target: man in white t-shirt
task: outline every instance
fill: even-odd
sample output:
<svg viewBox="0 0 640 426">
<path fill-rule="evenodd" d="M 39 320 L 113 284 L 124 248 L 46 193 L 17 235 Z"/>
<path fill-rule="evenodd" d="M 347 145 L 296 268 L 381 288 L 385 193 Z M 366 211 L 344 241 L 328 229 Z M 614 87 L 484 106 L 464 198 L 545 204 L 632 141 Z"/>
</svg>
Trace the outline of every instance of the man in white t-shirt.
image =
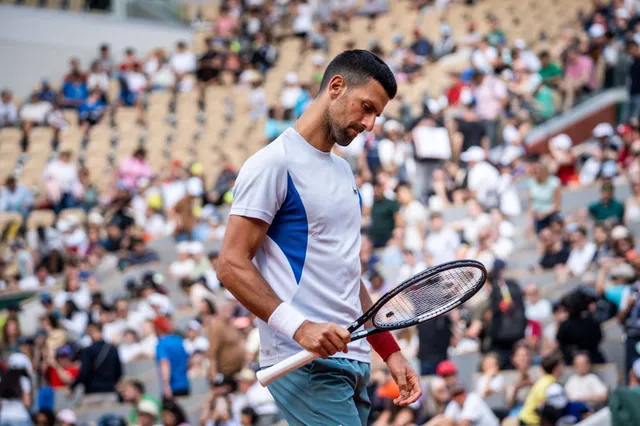
<svg viewBox="0 0 640 426">
<path fill-rule="evenodd" d="M 572 275 L 578 277 L 585 273 L 593 261 L 597 248 L 593 242 L 588 241 L 586 228 L 582 227 L 578 227 L 571 234 L 570 239 L 572 246 L 566 265 Z"/>
<path fill-rule="evenodd" d="M 430 259 L 429 266 L 433 266 L 452 261 L 456 259 L 456 253 L 460 246 L 460 237 L 457 232 L 446 226 L 442 215 L 438 212 L 433 212 L 430 217 L 429 224 L 429 231 L 425 243 L 425 250 L 426 254 Z"/>
<path fill-rule="evenodd" d="M 281 92 L 280 101 L 281 106 L 285 109 L 293 109 L 302 95 L 302 89 L 299 84 L 297 75 L 293 72 L 289 72 L 285 77 L 285 86 Z"/>
<path fill-rule="evenodd" d="M 444 413 L 444 417 L 453 420 L 455 426 L 499 426 L 500 422 L 486 402 L 477 394 L 473 392 L 467 392 L 463 384 L 457 384 L 451 391 L 452 400 L 447 406 Z"/>
<path fill-rule="evenodd" d="M 574 356 L 573 363 L 575 373 L 569 377 L 565 385 L 565 391 L 567 396 L 570 401 L 577 401 L 597 404 L 604 403 L 607 399 L 608 395 L 608 391 L 606 386 L 598 376 L 591 372 L 591 364 L 588 352 L 579 352 Z"/>
<path fill-rule="evenodd" d="M 535 284 L 529 284 L 524 287 L 524 292 L 525 314 L 528 320 L 537 321 L 543 326 L 552 321 L 553 318 L 552 305 L 550 301 L 540 297 L 540 292 L 538 288 Z"/>
<path fill-rule="evenodd" d="M 195 261 L 190 257 L 189 252 L 189 242 L 179 242 L 176 247 L 178 255 L 178 259 L 171 263 L 169 270 L 171 277 L 178 281 L 191 275 L 195 269 Z"/>
<path fill-rule="evenodd" d="M 417 200 L 414 197 L 411 187 L 408 183 L 399 183 L 396 188 L 396 199 L 401 205 L 400 211 L 401 225 L 404 231 L 404 248 L 417 252 L 422 251 L 427 220 L 427 213 L 425 207 Z"/>
<path fill-rule="evenodd" d="M 361 132 L 373 129 L 375 119 L 396 94 L 397 86 L 391 70 L 380 58 L 365 50 L 347 50 L 338 55 L 327 67 L 320 86 L 319 94 L 294 125 L 246 161 L 235 182 L 232 207 L 219 258 L 218 277 L 233 296 L 257 317 L 260 336 L 260 365 L 267 368 L 305 349 L 322 357 L 271 382 L 268 387 L 289 424 L 359 426 L 366 423 L 371 405 L 367 391 L 370 368 L 369 342 L 385 362 L 400 389 L 400 396 L 393 401 L 398 405 L 407 406 L 418 400 L 421 394 L 419 380 L 390 333 L 379 334 L 372 338 L 350 342 L 350 333 L 345 328 L 373 304 L 361 277 L 360 251 L 361 243 L 361 199 L 349 163 L 330 152 L 335 144 L 346 146 Z"/>
<path fill-rule="evenodd" d="M 181 90 L 186 89 L 184 78 L 188 75 L 196 71 L 197 63 L 197 59 L 195 54 L 187 49 L 186 43 L 182 41 L 177 43 L 175 52 L 170 59 L 170 66 L 176 76 L 176 80 Z"/>
<path fill-rule="evenodd" d="M 474 194 L 476 199 L 486 208 L 498 206 L 499 200 L 497 191 L 500 175 L 496 168 L 486 161 L 486 153 L 480 146 L 472 146 L 460 155 L 460 159 L 464 162 L 466 162 L 468 167 L 467 180 L 468 189 Z"/>
</svg>

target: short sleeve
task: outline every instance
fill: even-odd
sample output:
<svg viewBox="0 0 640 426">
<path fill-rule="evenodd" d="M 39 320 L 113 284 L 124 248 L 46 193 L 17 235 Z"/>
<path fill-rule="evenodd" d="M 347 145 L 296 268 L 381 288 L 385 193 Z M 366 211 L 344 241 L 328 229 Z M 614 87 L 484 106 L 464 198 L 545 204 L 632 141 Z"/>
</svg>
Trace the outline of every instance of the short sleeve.
<svg viewBox="0 0 640 426">
<path fill-rule="evenodd" d="M 550 186 L 553 190 L 558 189 L 556 188 L 560 187 L 561 182 L 557 176 L 550 176 L 551 185 Z"/>
<path fill-rule="evenodd" d="M 164 359 L 168 359 L 168 355 L 167 355 L 165 347 L 164 342 L 160 341 L 158 341 L 156 348 L 156 361 L 160 361 Z"/>
<path fill-rule="evenodd" d="M 31 391 L 31 384 L 30 380 L 26 377 L 25 376 L 21 376 L 20 379 L 20 385 L 23 393 L 30 393 Z"/>
<path fill-rule="evenodd" d="M 284 201 L 287 192 L 288 174 L 285 163 L 278 150 L 278 140 L 257 153 L 246 161 L 238 174 L 233 191 L 233 202 L 229 215 L 235 215 L 259 219 L 270 224 Z"/>
<path fill-rule="evenodd" d="M 456 402 L 452 401 L 447 404 L 444 414 L 445 417 L 452 419 L 457 421 L 460 415 L 460 410 L 459 406 Z"/>
<path fill-rule="evenodd" d="M 469 393 L 464 403 L 460 415 L 460 420 L 469 420 L 474 421 L 478 420 L 481 411 L 478 406 L 482 403 L 479 396 L 475 394 Z"/>
</svg>

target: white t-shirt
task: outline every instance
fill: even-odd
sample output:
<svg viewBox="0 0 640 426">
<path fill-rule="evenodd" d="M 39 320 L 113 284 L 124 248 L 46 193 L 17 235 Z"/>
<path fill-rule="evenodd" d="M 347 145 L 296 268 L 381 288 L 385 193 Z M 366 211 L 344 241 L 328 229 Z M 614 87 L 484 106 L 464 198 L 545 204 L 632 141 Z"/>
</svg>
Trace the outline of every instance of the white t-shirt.
<svg viewBox="0 0 640 426">
<path fill-rule="evenodd" d="M 176 53 L 171 57 L 170 64 L 173 70 L 178 73 L 183 74 L 193 72 L 196 70 L 196 65 L 197 61 L 194 53 L 187 51 L 180 53 Z"/>
<path fill-rule="evenodd" d="M 164 204 L 165 208 L 171 208 L 186 195 L 186 189 L 185 182 L 181 180 L 175 180 L 162 184 L 162 192 Z"/>
<path fill-rule="evenodd" d="M 489 215 L 485 213 L 483 213 L 476 217 L 469 217 L 464 220 L 464 225 L 463 230 L 464 238 L 468 243 L 472 244 L 476 244 L 478 240 L 478 235 L 479 231 L 491 224 L 491 219 Z"/>
<path fill-rule="evenodd" d="M 593 260 L 597 249 L 596 245 L 592 242 L 588 242 L 582 249 L 577 248 L 573 248 L 570 253 L 567 261 L 567 265 L 571 271 L 574 276 L 579 276 L 586 272 L 587 269 Z"/>
<path fill-rule="evenodd" d="M 488 386 L 491 391 L 495 393 L 499 393 L 504 391 L 505 386 L 505 382 L 504 378 L 500 373 L 491 379 Z M 476 392 L 480 395 L 487 385 L 488 377 L 487 375 L 483 374 L 478 379 L 476 386 Z"/>
<path fill-rule="evenodd" d="M 71 162 L 66 163 L 58 160 L 54 160 L 49 163 L 45 169 L 43 178 L 46 180 L 53 180 L 59 185 L 60 189 L 63 193 L 70 193 L 72 190 L 74 185 L 78 180 L 78 170 L 75 164 Z"/>
<path fill-rule="evenodd" d="M 195 268 L 195 261 L 190 258 L 183 260 L 177 260 L 172 263 L 169 268 L 170 274 L 177 280 L 190 276 Z"/>
<path fill-rule="evenodd" d="M 426 216 L 426 211 L 423 205 L 417 200 L 413 200 L 405 207 L 401 208 L 400 214 L 405 224 L 404 237 L 404 244 L 405 248 L 414 251 L 422 251 L 423 239 L 420 230 L 420 226 L 425 226 L 427 221 Z"/>
<path fill-rule="evenodd" d="M 292 25 L 294 33 L 303 33 L 310 32 L 313 28 L 313 10 L 310 5 L 306 4 L 299 4 L 297 8 L 297 14 L 294 20 Z"/>
<path fill-rule="evenodd" d="M 296 105 L 298 101 L 302 94 L 302 89 L 298 86 L 292 86 L 290 87 L 286 87 L 282 90 L 280 98 L 280 102 L 282 107 L 286 109 L 293 109 Z"/>
<path fill-rule="evenodd" d="M 97 88 L 105 92 L 109 91 L 109 76 L 105 73 L 90 73 L 87 79 L 87 88 L 90 90 Z"/>
<path fill-rule="evenodd" d="M 447 262 L 455 260 L 457 251 L 461 242 L 458 233 L 449 228 L 445 227 L 439 232 L 430 232 L 427 237 L 425 243 L 425 249 L 426 253 L 433 257 L 433 265 L 438 265 Z"/>
<path fill-rule="evenodd" d="M 62 292 L 55 295 L 53 301 L 55 307 L 59 309 L 65 304 L 67 300 L 72 300 L 79 310 L 87 310 L 91 303 L 91 294 L 86 284 L 81 284 L 80 288 L 74 292 Z"/>
<path fill-rule="evenodd" d="M 546 299 L 540 299 L 535 304 L 525 301 L 525 314 L 526 318 L 533 321 L 537 321 L 543 324 L 547 323 L 552 317 L 552 306 L 550 301 Z"/>
<path fill-rule="evenodd" d="M 490 46 L 485 50 L 476 49 L 473 53 L 471 59 L 472 63 L 476 69 L 486 73 L 491 73 L 493 70 L 492 62 L 495 61 L 498 56 L 498 52 L 496 48 Z"/>
<path fill-rule="evenodd" d="M 20 119 L 24 121 L 30 121 L 38 123 L 44 123 L 47 115 L 52 109 L 52 104 L 46 101 L 40 101 L 38 102 L 25 104 L 20 111 Z"/>
<path fill-rule="evenodd" d="M 469 392 L 462 407 L 459 406 L 455 401 L 451 401 L 447 406 L 445 410 L 444 416 L 453 419 L 457 422 L 464 420 L 470 420 L 473 426 L 499 426 L 499 421 L 486 402 L 484 402 L 480 396 L 473 392 Z"/>
<path fill-rule="evenodd" d="M 129 90 L 135 93 L 139 93 L 143 92 L 147 85 L 147 80 L 144 74 L 136 72 L 131 71 L 126 74 L 126 80 L 127 86 Z"/>
<path fill-rule="evenodd" d="M 196 351 L 205 352 L 209 349 L 209 343 L 208 339 L 203 336 L 198 336 L 192 341 L 185 338 L 183 341 L 183 345 L 185 350 L 189 356 L 196 352 Z"/>
<path fill-rule="evenodd" d="M 607 393 L 607 388 L 603 382 L 594 373 L 590 373 L 584 376 L 580 376 L 576 374 L 572 375 L 567 381 L 564 388 L 567 396 L 571 401 L 585 401 L 587 398 Z"/>
<path fill-rule="evenodd" d="M 19 285 L 20 290 L 32 290 L 54 286 L 56 282 L 55 278 L 49 275 L 45 278 L 44 283 L 41 283 L 35 275 L 31 275 L 20 280 Z"/>
<path fill-rule="evenodd" d="M 265 239 L 257 251 L 253 262 L 279 298 L 292 306 L 309 320 L 319 322 L 332 322 L 345 327 L 360 316 L 362 312 L 359 296 L 361 272 L 360 258 L 361 234 L 361 201 L 350 166 L 345 160 L 333 154 L 320 151 L 309 144 L 293 129 L 289 128 L 273 142 L 249 158 L 241 169 L 235 184 L 230 214 L 260 219 L 270 225 Z M 293 340 L 276 331 L 264 322 L 259 321 L 261 346 L 260 361 L 263 367 L 276 363 L 300 351 L 300 346 Z M 363 338 L 349 344 L 349 352 L 334 355 L 369 363 L 369 346 Z"/>
<path fill-rule="evenodd" d="M 22 401 L 22 396 L 21 398 L 8 400 L 9 399 L 0 399 L 0 419 L 7 424 L 14 422 L 21 424 L 29 424 L 31 417 L 28 411 L 25 407 Z M 22 393 L 31 393 L 31 384 L 28 378 L 22 376 L 19 380 Z"/>
<path fill-rule="evenodd" d="M 476 164 L 468 170 L 467 180 L 468 188 L 476 193 L 477 201 L 484 206 L 486 206 L 493 201 L 492 198 L 497 195 L 497 192 L 500 175 L 496 168 L 487 162 L 482 161 Z"/>
</svg>

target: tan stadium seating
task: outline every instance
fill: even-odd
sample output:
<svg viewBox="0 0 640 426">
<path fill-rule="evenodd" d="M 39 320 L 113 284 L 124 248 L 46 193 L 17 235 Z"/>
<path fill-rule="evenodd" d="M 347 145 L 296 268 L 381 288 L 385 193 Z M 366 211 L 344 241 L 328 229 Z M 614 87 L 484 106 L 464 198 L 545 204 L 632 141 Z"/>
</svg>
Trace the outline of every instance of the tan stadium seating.
<svg viewBox="0 0 640 426">
<path fill-rule="evenodd" d="M 44 227 L 52 226 L 55 222 L 55 213 L 51 210 L 33 210 L 30 214 L 26 225 L 28 229 L 34 229 L 40 226 L 46 226 Z"/>
</svg>

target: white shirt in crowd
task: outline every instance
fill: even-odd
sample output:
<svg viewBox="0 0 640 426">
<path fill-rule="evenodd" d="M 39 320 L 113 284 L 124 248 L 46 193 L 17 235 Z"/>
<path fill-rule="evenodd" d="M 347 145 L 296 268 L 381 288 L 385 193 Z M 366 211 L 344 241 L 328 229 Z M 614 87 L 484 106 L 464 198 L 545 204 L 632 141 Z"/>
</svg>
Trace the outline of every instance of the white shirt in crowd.
<svg viewBox="0 0 640 426">
<path fill-rule="evenodd" d="M 170 60 L 170 64 L 173 70 L 177 73 L 182 74 L 194 72 L 196 70 L 197 62 L 196 56 L 193 52 L 187 51 L 179 53 L 178 52 L 174 53 Z"/>
<path fill-rule="evenodd" d="M 468 217 L 463 220 L 463 233 L 465 241 L 470 244 L 475 245 L 478 241 L 478 233 L 484 228 L 491 224 L 491 219 L 489 215 L 484 212 L 476 217 Z"/>
<path fill-rule="evenodd" d="M 35 275 L 32 275 L 27 277 L 23 278 L 19 281 L 19 288 L 22 290 L 32 290 L 50 287 L 54 286 L 56 282 L 55 277 L 48 275 L 42 284 Z"/>
<path fill-rule="evenodd" d="M 476 193 L 477 201 L 485 207 L 494 202 L 499 200 L 493 198 L 498 196 L 497 195 L 498 184 L 500 179 L 500 175 L 496 168 L 487 162 L 482 160 L 471 167 L 468 172 L 467 179 L 468 188 Z"/>
<path fill-rule="evenodd" d="M 85 284 L 81 284 L 79 289 L 74 292 L 61 292 L 55 295 L 53 301 L 55 307 L 59 309 L 65 304 L 67 300 L 72 300 L 79 310 L 84 310 L 88 309 L 91 303 L 91 294 L 87 285 Z"/>
<path fill-rule="evenodd" d="M 147 80 L 144 74 L 139 72 L 130 71 L 126 75 L 126 81 L 128 89 L 132 92 L 137 93 L 142 93 L 147 85 Z"/>
<path fill-rule="evenodd" d="M 7 103 L 3 103 L 0 99 L 0 126 L 6 125 L 10 125 L 16 123 L 18 116 L 18 111 L 16 105 L 13 101 Z"/>
<path fill-rule="evenodd" d="M 180 280 L 184 278 L 189 277 L 194 270 L 196 265 L 194 260 L 190 258 L 183 260 L 177 260 L 172 263 L 169 268 L 169 271 L 172 277 L 173 277 L 177 280 Z"/>
<path fill-rule="evenodd" d="M 45 123 L 47 115 L 53 108 L 51 103 L 46 101 L 39 101 L 34 103 L 28 103 L 23 106 L 20 111 L 20 119 L 23 121 L 29 121 L 41 124 Z"/>
<path fill-rule="evenodd" d="M 25 406 L 22 397 L 15 399 L 0 399 L 0 417 L 4 424 L 31 424 L 31 416 Z M 23 394 L 31 394 L 32 387 L 30 380 L 26 377 L 22 376 L 19 380 L 20 387 Z"/>
<path fill-rule="evenodd" d="M 71 162 L 65 162 L 58 160 L 53 160 L 46 166 L 44 173 L 44 180 L 51 180 L 57 183 L 62 193 L 71 193 L 76 183 L 79 182 L 77 166 Z"/>
<path fill-rule="evenodd" d="M 87 79 L 87 87 L 90 91 L 97 88 L 101 90 L 106 93 L 109 89 L 109 78 L 106 73 L 102 72 L 103 73 L 90 73 Z"/>
<path fill-rule="evenodd" d="M 302 94 L 302 89 L 298 86 L 287 86 L 282 90 L 280 98 L 280 103 L 283 108 L 288 109 L 293 109 L 296 105 L 298 101 Z"/>
<path fill-rule="evenodd" d="M 423 245 L 423 239 L 421 229 L 425 228 L 427 220 L 425 207 L 417 200 L 413 200 L 405 207 L 401 208 L 400 215 L 402 218 L 405 225 L 404 232 L 404 245 L 406 249 L 417 252 L 422 251 Z"/>
<path fill-rule="evenodd" d="M 573 275 L 578 276 L 584 274 L 592 262 L 594 258 L 597 249 L 595 244 L 592 242 L 587 242 L 583 248 L 573 248 L 571 251 L 567 261 L 567 265 Z"/>
<path fill-rule="evenodd" d="M 461 243 L 458 233 L 448 227 L 444 227 L 440 232 L 430 232 L 427 237 L 425 243 L 425 252 L 433 258 L 433 265 L 438 265 L 447 262 L 452 261 L 456 259 L 456 253 Z"/>
<path fill-rule="evenodd" d="M 189 356 L 198 351 L 201 352 L 206 352 L 208 349 L 210 344 L 207 338 L 203 336 L 198 336 L 192 341 L 185 338 L 183 341 L 183 345 L 185 350 Z"/>
<path fill-rule="evenodd" d="M 550 301 L 546 299 L 540 299 L 534 304 L 530 302 L 525 300 L 525 315 L 527 319 L 545 324 L 552 319 L 552 305 Z"/>
<path fill-rule="evenodd" d="M 484 400 L 477 394 L 473 392 L 469 392 L 462 407 L 459 406 L 455 401 L 451 401 L 447 406 L 445 410 L 444 416 L 459 422 L 463 420 L 470 420 L 473 426 L 499 426 L 499 420 L 498 419 Z"/>
<path fill-rule="evenodd" d="M 485 73 L 490 73 L 493 71 L 493 67 L 492 63 L 495 61 L 498 56 L 498 50 L 492 46 L 488 46 L 486 50 L 476 49 L 473 53 L 471 59 L 472 63 L 476 69 Z"/>
<path fill-rule="evenodd" d="M 260 416 L 272 415 L 278 413 L 278 410 L 273 397 L 266 387 L 262 387 L 259 382 L 255 382 L 248 390 L 245 394 L 239 394 L 234 396 L 231 406 L 233 417 L 239 419 L 242 411 L 245 407 L 251 407 Z"/>
<path fill-rule="evenodd" d="M 491 392 L 495 393 L 499 393 L 505 390 L 505 380 L 503 375 L 498 374 L 491 378 L 488 384 L 488 388 Z M 478 394 L 482 394 L 482 391 L 486 388 L 489 378 L 486 374 L 482 374 L 478 379 L 476 386 L 476 391 Z"/>
<path fill-rule="evenodd" d="M 163 203 L 165 208 L 171 208 L 186 195 L 186 186 L 184 181 L 180 180 L 173 180 L 162 185 L 162 195 L 164 203 Z"/>
<path fill-rule="evenodd" d="M 311 6 L 307 4 L 302 3 L 297 6 L 297 13 L 295 17 L 292 25 L 294 33 L 307 33 L 313 30 L 313 10 Z"/>
<path fill-rule="evenodd" d="M 567 381 L 564 388 L 567 396 L 571 401 L 585 401 L 587 398 L 607 393 L 607 388 L 600 378 L 592 373 L 581 376 L 576 374 L 572 375 Z"/>
</svg>

